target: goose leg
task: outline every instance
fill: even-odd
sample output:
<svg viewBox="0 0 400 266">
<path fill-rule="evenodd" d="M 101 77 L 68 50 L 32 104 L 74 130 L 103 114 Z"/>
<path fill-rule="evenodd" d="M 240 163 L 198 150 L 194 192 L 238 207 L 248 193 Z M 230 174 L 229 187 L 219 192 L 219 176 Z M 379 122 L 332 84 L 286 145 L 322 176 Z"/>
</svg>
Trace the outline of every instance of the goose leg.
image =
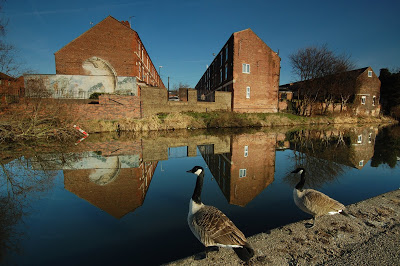
<svg viewBox="0 0 400 266">
<path fill-rule="evenodd" d="M 305 224 L 305 227 L 308 228 L 312 228 L 315 224 L 315 217 L 313 216 L 312 220 L 312 224 L 308 223 Z"/>
<path fill-rule="evenodd" d="M 206 258 L 207 258 L 207 254 L 210 252 L 219 251 L 219 247 L 217 246 L 208 246 L 210 247 L 205 247 L 205 250 L 204 251 L 200 253 L 195 255 L 194 259 L 197 260 L 202 260 Z"/>
</svg>

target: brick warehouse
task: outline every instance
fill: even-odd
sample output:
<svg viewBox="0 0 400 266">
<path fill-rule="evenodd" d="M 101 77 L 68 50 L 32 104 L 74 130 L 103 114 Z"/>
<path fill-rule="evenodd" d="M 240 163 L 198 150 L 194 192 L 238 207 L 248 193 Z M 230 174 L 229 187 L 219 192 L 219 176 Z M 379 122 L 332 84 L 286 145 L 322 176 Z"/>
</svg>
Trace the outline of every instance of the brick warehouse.
<svg viewBox="0 0 400 266">
<path fill-rule="evenodd" d="M 119 21 L 111 16 L 109 16 L 103 20 L 55 53 L 56 74 L 75 75 L 96 75 L 96 71 L 99 65 L 105 65 L 110 69 L 105 69 L 118 76 L 137 77 L 139 81 L 152 86 L 165 87 L 142 42 L 137 32 L 131 29 L 128 21 Z"/>
<path fill-rule="evenodd" d="M 214 101 L 214 91 L 223 91 L 232 92 L 232 111 L 239 112 L 278 112 L 278 95 L 280 71 L 280 58 L 277 53 L 273 51 L 250 29 L 245 30 L 233 33 L 229 39 L 220 51 L 215 57 L 213 61 L 195 87 L 198 92 L 199 100 Z"/>
</svg>

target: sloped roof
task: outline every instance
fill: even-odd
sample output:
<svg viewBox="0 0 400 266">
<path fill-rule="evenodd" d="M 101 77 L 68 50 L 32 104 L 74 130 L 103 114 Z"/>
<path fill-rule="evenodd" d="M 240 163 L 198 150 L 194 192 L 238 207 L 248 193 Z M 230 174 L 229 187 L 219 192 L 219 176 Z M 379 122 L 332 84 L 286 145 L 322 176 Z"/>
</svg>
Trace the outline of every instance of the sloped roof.
<svg viewBox="0 0 400 266">
<path fill-rule="evenodd" d="M 325 77 L 316 78 L 315 80 L 323 79 L 327 77 L 332 77 L 345 74 L 346 76 L 346 78 L 351 78 L 355 79 L 368 69 L 370 67 L 366 67 L 362 68 L 348 71 L 346 72 L 342 72 L 330 75 L 324 76 Z M 280 89 L 283 89 L 304 82 L 309 80 L 303 80 L 305 81 L 300 81 L 284 84 L 283 84 L 278 87 L 283 87 Z"/>
<path fill-rule="evenodd" d="M 5 79 L 9 80 L 13 80 L 14 78 L 5 74 L 0 72 L 0 79 L 4 80 Z"/>
<path fill-rule="evenodd" d="M 114 21 L 119 23 L 121 26 L 125 27 L 130 30 L 136 34 L 137 34 L 137 32 L 130 28 L 126 22 L 124 21 L 120 21 L 109 15 L 104 19 L 86 31 L 70 42 L 64 46 L 56 52 L 54 53 L 56 54 L 68 46 L 72 43 L 74 42 L 82 36 L 89 32 L 90 31 L 94 28 L 101 24 L 105 21 L 110 20 L 114 20 Z"/>
</svg>

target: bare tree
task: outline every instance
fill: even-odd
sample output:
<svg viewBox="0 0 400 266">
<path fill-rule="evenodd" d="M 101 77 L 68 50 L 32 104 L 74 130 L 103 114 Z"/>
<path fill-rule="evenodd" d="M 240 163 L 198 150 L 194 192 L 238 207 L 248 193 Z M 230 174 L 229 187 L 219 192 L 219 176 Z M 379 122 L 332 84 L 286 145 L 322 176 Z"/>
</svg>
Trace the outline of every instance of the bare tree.
<svg viewBox="0 0 400 266">
<path fill-rule="evenodd" d="M 179 88 L 191 88 L 189 84 L 181 82 L 178 83 L 180 84 L 175 84 L 174 86 L 174 90 L 179 90 Z"/>
<path fill-rule="evenodd" d="M 340 82 L 332 76 L 335 74 L 344 72 L 354 68 L 354 64 L 350 61 L 350 57 L 344 54 L 336 55 L 333 51 L 329 50 L 326 44 L 319 47 L 314 46 L 303 48 L 292 54 L 289 57 L 292 67 L 292 73 L 301 81 L 293 88 L 297 91 L 298 109 L 298 113 L 304 115 L 312 113 L 312 107 L 316 101 L 323 102 L 325 103 L 325 110 L 331 104 L 338 100 L 338 96 L 334 94 L 333 87 L 340 87 Z"/>
<path fill-rule="evenodd" d="M 4 16 L 2 11 L 5 0 L 0 0 L 0 72 L 15 77 L 21 76 L 24 72 L 28 71 L 23 68 L 18 55 L 18 51 L 14 45 L 7 43 L 4 39 L 6 32 L 8 21 Z"/>
</svg>

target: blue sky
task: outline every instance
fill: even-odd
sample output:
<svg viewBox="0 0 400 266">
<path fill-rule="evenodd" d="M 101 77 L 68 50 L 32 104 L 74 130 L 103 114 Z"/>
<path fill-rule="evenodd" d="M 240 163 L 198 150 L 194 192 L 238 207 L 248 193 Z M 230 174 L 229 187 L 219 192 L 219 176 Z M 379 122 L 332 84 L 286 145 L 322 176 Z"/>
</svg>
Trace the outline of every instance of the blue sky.
<svg viewBox="0 0 400 266">
<path fill-rule="evenodd" d="M 213 54 L 219 51 L 233 32 L 251 28 L 270 48 L 279 53 L 281 59 L 281 85 L 297 79 L 292 74 L 288 56 L 301 48 L 313 45 L 327 44 L 328 48 L 339 54 L 344 53 L 350 55 L 357 68 L 371 66 L 378 76 L 380 68 L 396 69 L 400 67 L 400 20 L 398 16 L 400 9 L 400 0 L 386 1 L 355 0 L 345 1 L 298 1 L 215 0 L 179 1 L 145 0 L 141 1 L 125 0 L 106 1 L 100 0 L 93 1 L 71 0 L 67 1 L 27 0 L 7 0 L 3 5 L 3 15 L 9 19 L 6 40 L 18 48 L 20 57 L 28 69 L 39 74 L 55 74 L 55 64 L 54 53 L 90 28 L 90 22 L 96 24 L 110 15 L 119 20 L 131 20 L 132 28 L 138 32 L 155 66 L 162 66 L 161 75 L 166 86 L 168 75 L 170 79 L 170 89 L 180 82 L 195 86 L 197 82 L 213 59 Z"/>
</svg>

